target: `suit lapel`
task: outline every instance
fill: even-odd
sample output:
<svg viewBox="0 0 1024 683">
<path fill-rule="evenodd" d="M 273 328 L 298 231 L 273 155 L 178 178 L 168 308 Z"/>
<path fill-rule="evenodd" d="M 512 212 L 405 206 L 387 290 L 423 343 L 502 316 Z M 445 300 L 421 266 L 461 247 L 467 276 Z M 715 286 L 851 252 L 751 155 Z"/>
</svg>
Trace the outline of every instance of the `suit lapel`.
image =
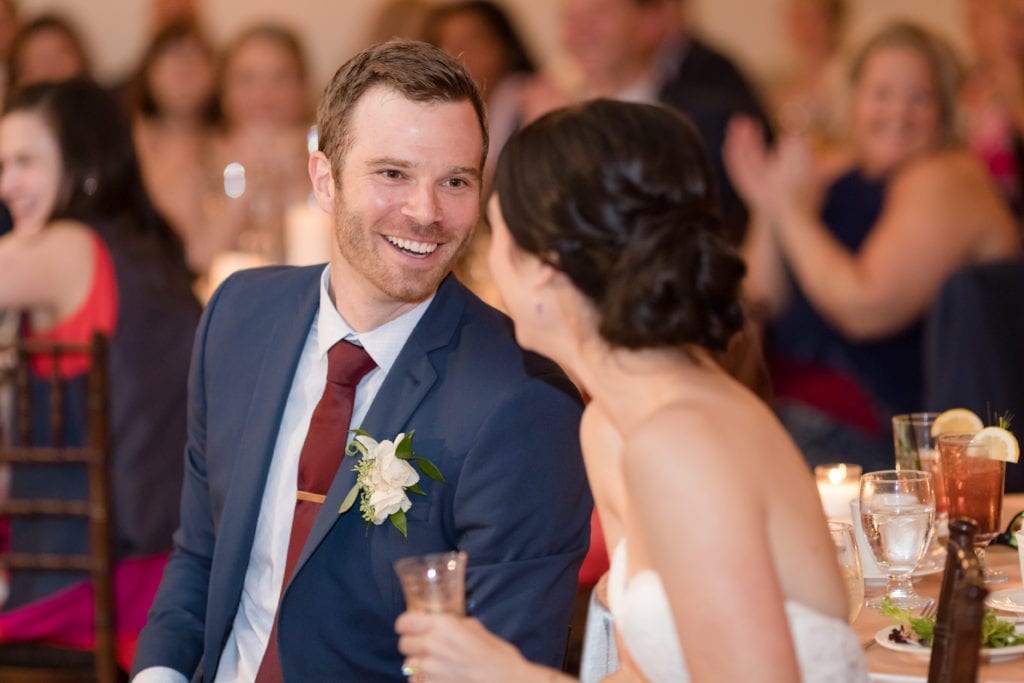
<svg viewBox="0 0 1024 683">
<path fill-rule="evenodd" d="M 319 294 L 314 277 L 302 280 L 302 285 L 290 297 L 286 291 L 274 299 L 284 303 L 277 315 L 272 329 L 267 337 L 238 447 L 238 457 L 221 518 L 224 528 L 234 528 L 230 533 L 219 533 L 213 565 L 221 569 L 211 576 L 211 594 L 231 595 L 232 599 L 221 603 L 229 606 L 225 630 L 230 627 L 248 563 L 264 490 L 282 416 L 298 361 L 319 303 Z"/>
<path fill-rule="evenodd" d="M 430 353 L 449 344 L 456 330 L 465 306 L 465 290 L 452 275 L 442 283 L 435 298 L 400 353 L 373 402 L 361 427 L 377 440 L 392 439 L 400 433 L 414 427 L 409 420 L 437 379 L 437 372 L 430 358 Z M 297 576 L 308 558 L 338 520 L 338 510 L 345 496 L 355 483 L 356 476 L 350 461 L 346 460 L 339 468 L 297 563 L 293 576 Z"/>
</svg>

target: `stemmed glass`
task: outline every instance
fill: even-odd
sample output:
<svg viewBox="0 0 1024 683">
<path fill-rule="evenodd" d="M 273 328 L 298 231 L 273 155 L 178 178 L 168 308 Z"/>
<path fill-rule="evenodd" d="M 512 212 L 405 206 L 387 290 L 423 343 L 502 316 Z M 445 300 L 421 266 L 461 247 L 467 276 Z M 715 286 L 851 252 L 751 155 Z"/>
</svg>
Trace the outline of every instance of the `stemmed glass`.
<svg viewBox="0 0 1024 683">
<path fill-rule="evenodd" d="M 968 517 L 977 523 L 978 531 L 975 537 L 975 550 L 985 583 L 1002 583 L 1009 579 L 1004 572 L 990 569 L 985 562 L 985 548 L 999 533 L 1004 489 L 1005 461 L 988 458 L 988 445 L 983 441 L 975 440 L 972 433 L 942 435 L 937 439 L 945 476 L 949 518 Z"/>
<path fill-rule="evenodd" d="M 864 601 L 864 581 L 856 542 L 854 538 L 853 527 L 850 523 L 833 520 L 828 520 L 829 531 L 837 552 L 837 556 L 848 594 L 849 609 L 848 622 L 852 624 L 859 614 Z"/>
<path fill-rule="evenodd" d="M 935 515 L 935 499 L 931 474 L 923 471 L 902 469 L 874 472 L 862 475 L 859 500 L 862 524 L 869 546 L 877 563 L 887 574 L 886 596 L 897 606 L 910 609 L 924 606 L 930 603 L 930 599 L 918 595 L 912 586 L 911 575 L 927 548 Z M 867 606 L 878 608 L 882 605 L 883 595 L 867 600 Z"/>
</svg>

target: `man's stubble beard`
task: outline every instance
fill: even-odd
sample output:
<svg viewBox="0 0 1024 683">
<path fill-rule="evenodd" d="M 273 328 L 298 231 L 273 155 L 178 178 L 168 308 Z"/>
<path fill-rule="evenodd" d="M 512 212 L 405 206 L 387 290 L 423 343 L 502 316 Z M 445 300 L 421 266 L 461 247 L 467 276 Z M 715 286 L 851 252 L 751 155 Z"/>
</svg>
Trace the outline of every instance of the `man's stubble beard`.
<svg viewBox="0 0 1024 683">
<path fill-rule="evenodd" d="M 470 247 L 476 228 L 476 222 L 456 250 L 440 268 L 436 267 L 428 271 L 416 271 L 417 277 L 407 277 L 412 271 L 404 269 L 397 276 L 382 263 L 372 242 L 378 238 L 378 234 L 366 231 L 362 216 L 346 211 L 343 205 L 333 216 L 333 231 L 339 252 L 352 270 L 371 283 L 390 298 L 407 303 L 417 303 L 426 299 L 434 293 L 445 278 L 460 261 Z M 432 241 L 442 231 L 434 229 L 434 235 L 424 235 L 422 241 Z M 381 249 L 392 248 L 385 243 Z M 418 228 L 413 232 L 422 232 Z"/>
</svg>

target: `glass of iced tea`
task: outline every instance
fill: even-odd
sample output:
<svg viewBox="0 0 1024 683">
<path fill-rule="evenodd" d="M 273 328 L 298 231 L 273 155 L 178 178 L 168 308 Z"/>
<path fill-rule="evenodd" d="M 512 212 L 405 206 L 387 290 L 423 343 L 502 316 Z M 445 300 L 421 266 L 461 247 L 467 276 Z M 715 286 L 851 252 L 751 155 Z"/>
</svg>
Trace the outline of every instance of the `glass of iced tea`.
<svg viewBox="0 0 1024 683">
<path fill-rule="evenodd" d="M 958 434 L 945 434 L 938 437 L 938 444 L 944 475 L 949 519 L 965 517 L 977 523 L 978 531 L 975 537 L 975 549 L 986 583 L 1001 583 L 1007 581 L 1006 573 L 988 568 L 985 562 L 985 547 L 999 533 L 1004 489 L 1005 461 L 988 457 L 988 447 L 984 441 L 975 440 L 973 433 Z"/>
</svg>

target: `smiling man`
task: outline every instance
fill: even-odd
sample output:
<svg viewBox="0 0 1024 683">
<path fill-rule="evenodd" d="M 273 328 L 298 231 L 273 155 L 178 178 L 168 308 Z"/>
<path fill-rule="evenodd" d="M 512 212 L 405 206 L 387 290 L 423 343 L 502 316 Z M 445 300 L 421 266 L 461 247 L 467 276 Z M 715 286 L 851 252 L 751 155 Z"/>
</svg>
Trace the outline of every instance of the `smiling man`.
<svg viewBox="0 0 1024 683">
<path fill-rule="evenodd" d="M 487 148 L 483 107 L 472 80 L 457 62 L 423 43 L 394 41 L 369 48 L 342 66 L 324 93 L 318 117 L 321 150 L 310 155 L 309 171 L 317 201 L 333 217 L 334 243 L 329 266 L 248 270 L 228 280 L 211 300 L 197 336 L 191 373 L 186 478 L 176 547 L 138 647 L 135 681 L 383 681 L 403 679 L 393 622 L 404 606 L 392 563 L 403 556 L 458 549 L 468 552 L 467 609 L 535 661 L 558 665 L 562 659 L 579 564 L 586 550 L 590 502 L 578 446 L 579 399 L 569 382 L 553 365 L 516 347 L 507 320 L 472 296 L 450 273 L 478 221 L 481 165 Z M 418 488 L 389 520 L 371 526 L 357 505 L 338 513 L 356 481 L 355 458 L 343 457 L 349 429 L 358 427 L 380 441 L 415 431 L 414 453 L 437 466 L 445 482 L 420 477 Z"/>
</svg>

